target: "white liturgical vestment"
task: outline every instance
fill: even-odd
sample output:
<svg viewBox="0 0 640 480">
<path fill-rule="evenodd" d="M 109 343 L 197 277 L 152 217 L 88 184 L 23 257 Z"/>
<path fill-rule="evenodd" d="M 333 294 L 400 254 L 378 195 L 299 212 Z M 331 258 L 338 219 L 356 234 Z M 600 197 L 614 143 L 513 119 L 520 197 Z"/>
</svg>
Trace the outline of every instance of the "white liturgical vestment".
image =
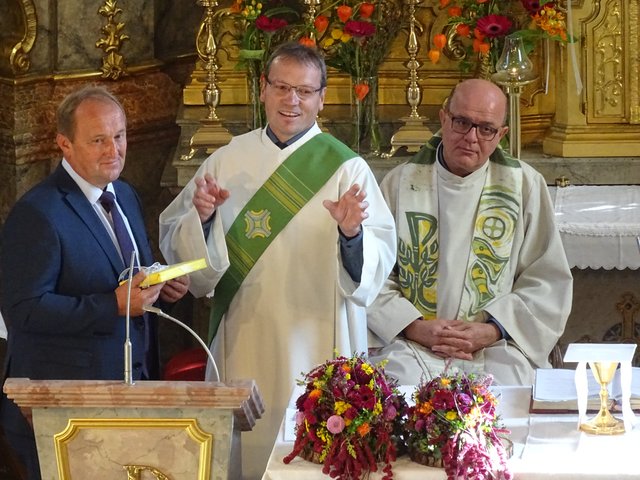
<svg viewBox="0 0 640 480">
<path fill-rule="evenodd" d="M 365 306 L 372 303 L 389 274 L 395 260 L 395 229 L 393 219 L 370 169 L 362 158 L 355 156 L 341 165 L 329 180 L 276 237 L 243 281 L 222 321 L 212 346 L 223 381 L 234 379 L 255 379 L 266 406 L 266 411 L 253 430 L 242 435 L 244 478 L 260 478 L 264 469 L 296 380 L 317 365 L 335 356 L 367 351 L 367 333 Z M 279 165 L 294 151 L 321 131 L 316 125 L 299 140 L 281 150 L 269 139 L 264 130 L 256 130 L 235 138 L 226 146 L 215 151 L 202 165 L 195 176 L 211 173 L 221 187 L 230 191 L 230 197 L 216 210 L 209 235 L 205 239 L 202 225 L 192 201 L 195 185 L 193 179 L 160 216 L 160 248 L 167 261 L 171 263 L 206 257 L 209 268 L 191 274 L 190 291 L 196 296 L 215 296 L 216 285 L 229 265 L 225 234 L 241 210 Z M 360 283 L 354 282 L 342 265 L 337 224 L 322 203 L 326 199 L 337 201 L 354 183 L 366 190 L 369 216 L 363 223 L 363 269 Z"/>
<path fill-rule="evenodd" d="M 527 164 L 520 162 L 522 173 L 522 191 L 510 253 L 507 258 L 503 281 L 496 285 L 496 295 L 472 321 L 486 321 L 491 314 L 503 327 L 511 339 L 501 340 L 475 353 L 472 361 L 454 360 L 451 365 L 464 371 L 493 374 L 497 384 L 525 385 L 532 384 L 535 367 L 549 367 L 548 355 L 563 332 L 570 311 L 572 296 L 572 278 L 554 218 L 553 206 L 543 177 Z M 437 272 L 437 319 L 461 319 L 460 310 L 468 264 L 479 200 L 485 185 L 489 163 L 466 177 L 458 177 L 447 170 L 436 160 L 432 177 L 421 176 L 424 166 L 411 163 L 400 165 L 390 172 L 381 183 L 381 188 L 395 218 L 399 232 L 408 212 L 424 212 L 425 200 L 420 201 L 421 192 L 428 196 L 431 182 L 436 182 L 439 257 Z M 389 360 L 384 370 L 404 384 L 418 384 L 423 376 L 428 379 L 444 371 L 446 361 L 425 347 L 404 338 L 401 330 L 423 315 L 400 291 L 397 275 L 391 275 L 377 300 L 367 311 L 372 348 L 370 357 L 372 361 Z M 402 203 L 402 190 L 412 188 L 414 204 Z"/>
</svg>

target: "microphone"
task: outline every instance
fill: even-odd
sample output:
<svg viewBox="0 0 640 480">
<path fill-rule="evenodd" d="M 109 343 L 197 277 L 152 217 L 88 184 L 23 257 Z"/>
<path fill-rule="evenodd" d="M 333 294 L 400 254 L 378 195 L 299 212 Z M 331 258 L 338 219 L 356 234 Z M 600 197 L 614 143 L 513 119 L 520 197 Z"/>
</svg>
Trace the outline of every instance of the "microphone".
<svg viewBox="0 0 640 480">
<path fill-rule="evenodd" d="M 124 348 L 124 382 L 128 385 L 133 385 L 132 368 L 132 346 L 130 336 L 130 309 L 131 297 L 132 281 L 135 257 L 135 250 L 133 250 L 131 254 L 131 258 L 128 279 L 128 285 L 126 309 L 125 337 Z"/>
<path fill-rule="evenodd" d="M 182 327 L 190 333 L 199 343 L 205 351 L 212 366 L 215 378 L 214 381 L 218 382 L 220 381 L 220 377 L 216 362 L 211 352 L 205 343 L 198 335 L 194 330 L 184 323 L 169 315 L 164 312 L 159 308 L 149 305 L 143 306 L 143 310 L 147 312 L 153 313 L 161 317 L 168 319 Z"/>
</svg>

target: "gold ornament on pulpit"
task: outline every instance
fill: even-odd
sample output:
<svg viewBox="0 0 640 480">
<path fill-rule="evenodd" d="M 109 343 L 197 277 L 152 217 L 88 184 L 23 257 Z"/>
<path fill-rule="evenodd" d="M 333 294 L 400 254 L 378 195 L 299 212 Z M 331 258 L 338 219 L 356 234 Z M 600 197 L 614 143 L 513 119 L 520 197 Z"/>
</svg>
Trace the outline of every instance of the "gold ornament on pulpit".
<svg viewBox="0 0 640 480">
<path fill-rule="evenodd" d="M 220 14 L 215 10 L 218 5 L 217 0 L 197 0 L 197 4 L 205 8 L 205 12 L 196 37 L 196 49 L 199 59 L 203 63 L 206 73 L 205 86 L 202 93 L 204 102 L 208 109 L 208 115 L 200 121 L 201 125 L 190 140 L 190 153 L 181 157 L 181 161 L 187 162 L 191 160 L 199 150 L 205 149 L 208 154 L 221 146 L 225 145 L 232 139 L 232 135 L 223 125 L 216 112 L 220 97 L 220 92 L 217 85 L 216 73 L 218 69 L 217 58 L 217 45 L 215 33 L 216 17 Z"/>
</svg>

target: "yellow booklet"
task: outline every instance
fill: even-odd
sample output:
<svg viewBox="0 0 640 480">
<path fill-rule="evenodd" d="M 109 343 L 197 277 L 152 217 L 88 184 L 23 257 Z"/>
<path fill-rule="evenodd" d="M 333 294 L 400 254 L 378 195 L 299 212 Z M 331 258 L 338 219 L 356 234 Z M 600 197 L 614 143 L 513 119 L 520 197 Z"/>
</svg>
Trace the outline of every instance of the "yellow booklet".
<svg viewBox="0 0 640 480">
<path fill-rule="evenodd" d="M 206 268 L 207 264 L 205 258 L 200 258 L 200 259 L 178 263 L 172 265 L 162 266 L 148 274 L 139 286 L 143 288 L 170 280 L 177 277 L 199 270 Z"/>
</svg>

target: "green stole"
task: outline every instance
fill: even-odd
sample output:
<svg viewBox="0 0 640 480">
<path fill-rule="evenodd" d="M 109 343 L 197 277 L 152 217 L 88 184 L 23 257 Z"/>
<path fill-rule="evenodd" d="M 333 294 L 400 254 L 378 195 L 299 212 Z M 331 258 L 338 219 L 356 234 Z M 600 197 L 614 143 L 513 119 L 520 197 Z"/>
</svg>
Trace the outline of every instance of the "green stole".
<svg viewBox="0 0 640 480">
<path fill-rule="evenodd" d="M 458 319 L 473 321 L 486 305 L 491 302 L 510 280 L 505 273 L 512 250 L 512 244 L 522 201 L 522 170 L 519 162 L 497 148 L 490 158 L 486 180 L 478 203 L 471 246 L 467 261 L 464 288 L 458 313 Z M 405 298 L 409 299 L 427 320 L 437 318 L 437 286 L 439 254 L 437 173 L 436 168 L 437 150 L 442 138 L 435 136 L 412 159 L 404 168 L 399 187 L 399 204 L 405 212 L 405 221 L 398 223 L 398 271 L 400 287 Z M 467 256 L 467 251 L 459 254 Z M 414 207 L 420 211 L 411 211 Z"/>
<path fill-rule="evenodd" d="M 225 236 L 230 265 L 216 287 L 211 311 L 209 327 L 209 342 L 213 340 L 221 321 L 236 293 L 254 265 L 272 242 L 302 207 L 311 199 L 345 161 L 358 156 L 354 152 L 329 134 L 321 133 L 309 140 L 292 153 L 270 176 L 239 213 Z"/>
</svg>

